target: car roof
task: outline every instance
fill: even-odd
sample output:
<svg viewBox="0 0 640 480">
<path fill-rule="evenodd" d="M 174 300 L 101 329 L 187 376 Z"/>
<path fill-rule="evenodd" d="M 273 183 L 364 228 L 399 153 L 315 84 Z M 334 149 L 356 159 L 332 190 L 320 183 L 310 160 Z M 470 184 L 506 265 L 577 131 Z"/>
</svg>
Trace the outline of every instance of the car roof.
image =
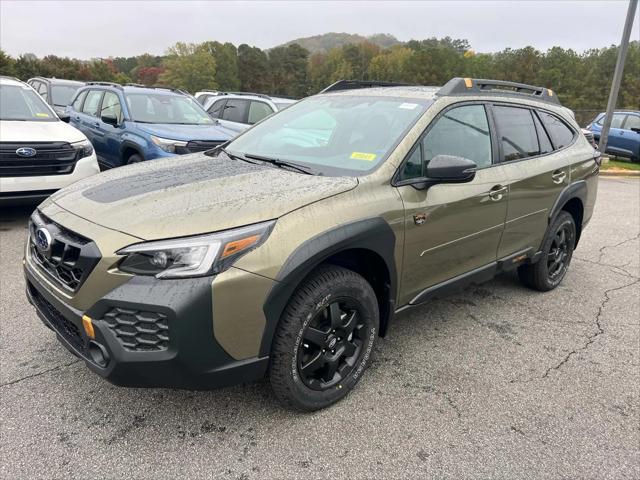
<svg viewBox="0 0 640 480">
<path fill-rule="evenodd" d="M 374 96 L 389 97 L 412 98 L 421 98 L 427 100 L 433 99 L 441 87 L 433 86 L 382 86 L 380 87 L 340 90 L 323 93 L 321 95 L 344 96 Z"/>
<path fill-rule="evenodd" d="M 32 88 L 32 87 L 18 79 L 13 77 L 5 76 L 0 76 L 0 85 L 25 86 L 29 87 L 27 88 Z"/>
<path fill-rule="evenodd" d="M 51 83 L 63 84 L 72 85 L 76 85 L 81 86 L 85 84 L 85 82 L 74 80 L 54 78 L 43 77 L 41 76 L 38 76 L 31 78 L 27 81 L 35 80 L 44 81 Z"/>
</svg>

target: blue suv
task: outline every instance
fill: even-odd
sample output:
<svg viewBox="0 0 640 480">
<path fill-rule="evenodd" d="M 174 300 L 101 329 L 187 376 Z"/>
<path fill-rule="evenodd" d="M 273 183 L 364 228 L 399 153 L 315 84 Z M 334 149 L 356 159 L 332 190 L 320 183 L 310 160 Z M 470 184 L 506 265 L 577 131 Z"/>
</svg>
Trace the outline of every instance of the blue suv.
<svg viewBox="0 0 640 480">
<path fill-rule="evenodd" d="M 640 160 L 640 111 L 615 111 L 613 116 L 607 143 L 606 152 L 618 156 L 627 157 L 636 162 Z M 600 113 L 586 128 L 593 133 L 595 141 L 598 142 L 604 124 L 605 113 Z"/>
<path fill-rule="evenodd" d="M 209 116 L 199 103 L 189 94 L 176 89 L 97 82 L 91 82 L 78 91 L 67 111 L 69 123 L 83 132 L 92 143 L 101 167 L 110 168 L 151 159 L 208 150 L 233 138 L 237 133 L 221 125 Z"/>
</svg>

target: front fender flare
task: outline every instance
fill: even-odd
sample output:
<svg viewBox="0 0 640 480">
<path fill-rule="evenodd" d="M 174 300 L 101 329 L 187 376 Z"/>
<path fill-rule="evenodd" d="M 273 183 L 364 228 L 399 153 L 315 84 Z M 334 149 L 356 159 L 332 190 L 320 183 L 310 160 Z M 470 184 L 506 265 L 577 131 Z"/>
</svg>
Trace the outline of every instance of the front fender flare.
<svg viewBox="0 0 640 480">
<path fill-rule="evenodd" d="M 342 251 L 353 249 L 360 249 L 369 250 L 380 256 L 384 261 L 389 274 L 389 309 L 392 315 L 394 309 L 397 287 L 397 273 L 395 261 L 395 250 L 396 238 L 394 232 L 386 221 L 380 217 L 376 217 L 337 226 L 308 240 L 301 245 L 291 254 L 282 267 L 276 278 L 277 282 L 269 294 L 263 308 L 266 320 L 266 324 L 260 349 L 260 355 L 266 355 L 270 353 L 273 336 L 282 313 L 295 290 L 310 272 L 328 258 Z"/>
</svg>

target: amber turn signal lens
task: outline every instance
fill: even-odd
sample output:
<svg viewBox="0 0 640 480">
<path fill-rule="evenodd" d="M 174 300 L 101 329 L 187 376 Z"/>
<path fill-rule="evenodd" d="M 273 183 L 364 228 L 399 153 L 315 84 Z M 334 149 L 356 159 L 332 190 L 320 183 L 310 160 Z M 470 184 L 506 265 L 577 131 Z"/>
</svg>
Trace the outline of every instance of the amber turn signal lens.
<svg viewBox="0 0 640 480">
<path fill-rule="evenodd" d="M 85 331 L 88 337 L 95 339 L 95 334 L 92 323 L 92 319 L 88 316 L 87 315 L 83 315 L 82 319 L 82 323 Z"/>
<path fill-rule="evenodd" d="M 221 258 L 224 258 L 231 255 L 239 252 L 251 246 L 256 243 L 260 239 L 259 235 L 255 235 L 230 242 L 225 245 Z"/>
<path fill-rule="evenodd" d="M 471 78 L 464 78 L 464 81 L 466 88 L 472 88 L 473 84 L 473 83 Z"/>
</svg>

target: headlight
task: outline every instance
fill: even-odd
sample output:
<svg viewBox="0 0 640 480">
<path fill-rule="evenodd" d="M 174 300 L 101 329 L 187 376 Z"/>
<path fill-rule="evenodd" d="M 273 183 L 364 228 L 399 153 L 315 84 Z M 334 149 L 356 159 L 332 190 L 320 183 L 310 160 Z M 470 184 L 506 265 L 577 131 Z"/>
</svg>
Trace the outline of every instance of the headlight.
<svg viewBox="0 0 640 480">
<path fill-rule="evenodd" d="M 153 143 L 161 149 L 169 153 L 179 153 L 177 149 L 180 147 L 186 147 L 187 142 L 168 139 L 158 137 L 151 135 L 151 139 Z"/>
<path fill-rule="evenodd" d="M 166 240 L 146 242 L 132 245 L 118 251 L 117 255 L 125 255 L 118 268 L 123 272 L 139 275 L 152 275 L 158 278 L 180 278 L 210 275 L 219 273 L 229 268 L 238 258 L 261 245 L 268 237 L 275 224 L 275 220 L 212 234 Z"/>
<path fill-rule="evenodd" d="M 78 159 L 87 157 L 92 154 L 94 150 L 92 145 L 89 140 L 84 140 L 79 142 L 71 143 L 71 146 L 78 151 Z"/>
</svg>

